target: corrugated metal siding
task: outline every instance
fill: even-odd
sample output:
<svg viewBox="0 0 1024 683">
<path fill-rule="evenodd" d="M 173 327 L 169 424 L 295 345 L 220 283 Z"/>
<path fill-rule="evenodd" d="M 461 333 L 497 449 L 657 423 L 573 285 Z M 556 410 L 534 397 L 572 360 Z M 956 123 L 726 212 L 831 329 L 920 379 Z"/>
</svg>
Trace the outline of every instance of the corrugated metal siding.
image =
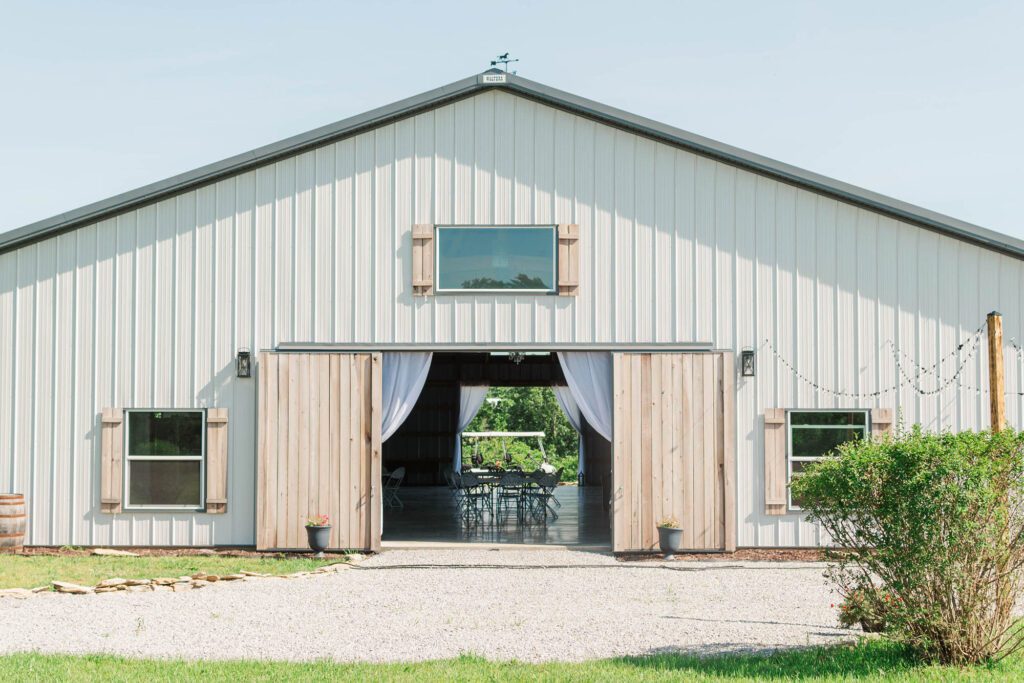
<svg viewBox="0 0 1024 683">
<path fill-rule="evenodd" d="M 768 338 L 813 381 L 842 391 L 871 392 L 897 384 L 894 347 L 927 366 L 950 353 L 995 308 L 1005 313 L 1006 339 L 1021 337 L 1022 262 L 505 93 L 487 92 L 0 256 L 0 387 L 0 478 L 0 489 L 30 493 L 30 544 L 249 544 L 254 534 L 255 381 L 234 378 L 234 350 L 270 348 L 284 342 L 419 343 L 674 343 L 711 341 L 719 348 L 739 350 Z M 229 510 L 224 516 L 126 513 L 115 517 L 99 514 L 97 413 L 105 406 L 224 407 L 230 411 Z M 581 230 L 581 289 L 577 298 L 513 296 L 412 297 L 408 264 L 412 223 L 579 223 Z M 762 348 L 756 378 L 736 381 L 739 545 L 813 545 L 822 541 L 818 529 L 795 516 L 763 517 L 761 415 L 765 407 L 890 406 L 928 429 L 986 427 L 984 352 L 977 355 L 953 388 L 935 396 L 918 396 L 904 379 L 899 390 L 872 402 L 833 397 L 799 380 Z M 1007 377 L 1010 423 L 1021 425 L 1023 366 L 1011 349 Z"/>
</svg>

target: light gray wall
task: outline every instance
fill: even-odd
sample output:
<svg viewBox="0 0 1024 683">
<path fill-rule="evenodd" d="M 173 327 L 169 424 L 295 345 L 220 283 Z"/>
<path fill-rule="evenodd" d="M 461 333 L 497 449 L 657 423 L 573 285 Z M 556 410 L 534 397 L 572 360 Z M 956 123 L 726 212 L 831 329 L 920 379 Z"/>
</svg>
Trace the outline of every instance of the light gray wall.
<svg viewBox="0 0 1024 683">
<path fill-rule="evenodd" d="M 812 382 L 857 394 L 895 387 L 900 380 L 891 345 L 927 366 L 949 353 L 996 308 L 1006 314 L 1006 336 L 1020 338 L 1022 263 L 1007 257 L 502 92 L 490 91 L 0 256 L 0 489 L 28 493 L 32 544 L 248 544 L 254 536 L 255 381 L 234 378 L 233 355 L 239 346 L 259 350 L 285 342 L 356 342 L 379 347 L 392 343 L 572 344 L 712 342 L 716 348 L 740 350 L 769 338 Z M 104 406 L 225 407 L 230 411 L 229 511 L 226 515 L 126 513 L 115 517 L 98 514 L 98 413 Z M 410 293 L 410 234 L 412 223 L 550 223 L 575 222 L 581 227 L 581 284 L 579 298 L 496 295 L 413 298 Z M 765 407 L 889 406 L 929 428 L 985 428 L 984 353 L 976 355 L 953 386 L 935 396 L 918 396 L 904 377 L 899 389 L 875 399 L 837 398 L 805 384 L 761 348 L 756 378 L 736 381 L 739 545 L 815 545 L 824 539 L 798 516 L 764 517 L 760 415 Z M 1010 422 L 1021 425 L 1021 364 L 1013 351 L 1007 354 Z M 943 379 L 958 362 L 943 364 Z"/>
</svg>

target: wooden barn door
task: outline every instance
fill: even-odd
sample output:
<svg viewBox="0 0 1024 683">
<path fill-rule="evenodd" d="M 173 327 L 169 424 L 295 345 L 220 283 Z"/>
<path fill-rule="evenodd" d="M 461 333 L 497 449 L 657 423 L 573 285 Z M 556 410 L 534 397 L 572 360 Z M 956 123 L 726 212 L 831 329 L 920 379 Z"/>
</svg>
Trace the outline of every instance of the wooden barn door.
<svg viewBox="0 0 1024 683">
<path fill-rule="evenodd" d="M 614 552 L 657 550 L 658 544 L 657 524 L 663 517 L 674 517 L 682 524 L 684 548 L 699 551 L 735 550 L 735 517 L 733 403 L 734 399 L 733 354 L 717 353 L 621 353 L 614 356 L 614 421 L 612 507 L 612 543 Z"/>
<path fill-rule="evenodd" d="M 333 353 L 261 353 L 258 368 L 258 467 L 256 543 L 258 549 L 307 549 L 304 525 L 309 515 L 328 514 L 332 525 L 331 548 L 379 550 L 381 531 L 381 354 Z"/>
</svg>

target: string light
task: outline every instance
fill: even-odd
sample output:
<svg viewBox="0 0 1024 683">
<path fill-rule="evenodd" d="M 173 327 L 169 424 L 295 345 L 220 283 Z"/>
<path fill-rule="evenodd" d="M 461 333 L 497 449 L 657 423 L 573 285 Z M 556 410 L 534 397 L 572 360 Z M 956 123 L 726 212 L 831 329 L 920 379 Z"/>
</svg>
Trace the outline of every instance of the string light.
<svg viewBox="0 0 1024 683">
<path fill-rule="evenodd" d="M 898 374 L 909 386 L 904 387 L 899 378 L 893 386 L 869 392 L 844 391 L 824 386 L 801 373 L 794 364 L 784 357 L 770 340 L 765 339 L 763 345 L 770 349 L 777 361 L 786 368 L 799 380 L 819 392 L 830 394 L 837 397 L 855 399 L 868 399 L 875 398 L 907 388 L 922 396 L 934 396 L 946 390 L 958 380 L 981 346 L 980 341 L 987 325 L 982 324 L 951 351 L 930 366 L 923 366 L 898 349 L 891 340 L 885 342 L 892 350 Z M 933 388 L 927 389 L 921 386 L 921 377 L 927 375 L 933 375 L 938 381 L 940 366 L 955 358 L 960 360 L 950 377 Z M 904 368 L 903 358 L 916 368 L 912 377 Z M 975 391 L 980 395 L 982 389 L 968 386 L 961 386 L 961 391 Z M 1011 344 L 1017 349 L 1018 357 L 1024 354 L 1024 350 L 1011 339 Z M 960 356 L 966 348 L 966 355 Z"/>
</svg>

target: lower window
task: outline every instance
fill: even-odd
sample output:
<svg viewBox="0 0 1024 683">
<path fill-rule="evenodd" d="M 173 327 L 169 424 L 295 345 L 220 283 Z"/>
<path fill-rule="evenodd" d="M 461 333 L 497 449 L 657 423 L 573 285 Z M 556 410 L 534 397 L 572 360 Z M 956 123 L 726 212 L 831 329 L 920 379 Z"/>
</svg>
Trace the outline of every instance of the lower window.
<svg viewBox="0 0 1024 683">
<path fill-rule="evenodd" d="M 790 410 L 788 414 L 788 476 L 787 481 L 791 481 L 793 476 L 800 473 L 810 463 L 817 461 L 830 454 L 841 444 L 866 437 L 868 433 L 868 414 L 866 410 L 841 411 L 801 410 Z M 800 510 L 799 500 L 794 499 L 791 490 L 789 496 L 789 508 Z"/>
<path fill-rule="evenodd" d="M 127 415 L 126 458 L 126 508 L 163 508 L 200 509 L 203 504 L 203 485 L 205 453 L 205 412 L 201 410 L 128 410 Z"/>
</svg>

